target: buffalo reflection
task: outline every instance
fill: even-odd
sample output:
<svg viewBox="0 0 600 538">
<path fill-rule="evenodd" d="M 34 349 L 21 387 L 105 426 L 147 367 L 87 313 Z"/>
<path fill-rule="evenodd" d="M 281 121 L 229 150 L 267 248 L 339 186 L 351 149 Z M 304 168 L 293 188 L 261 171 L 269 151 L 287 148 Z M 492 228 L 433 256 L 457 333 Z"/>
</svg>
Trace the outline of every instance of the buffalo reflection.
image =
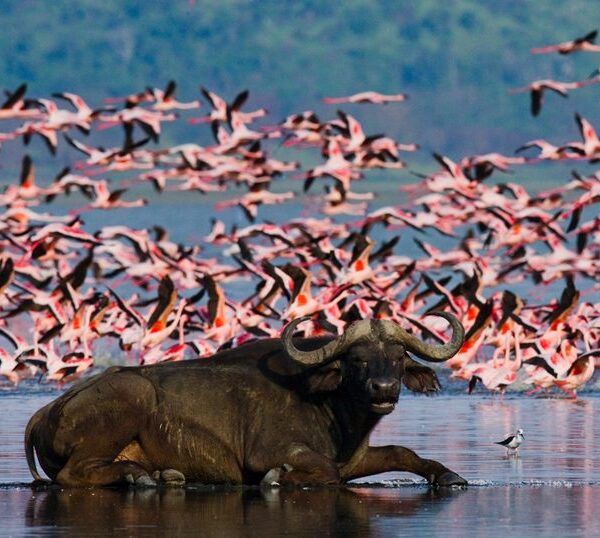
<svg viewBox="0 0 600 538">
<path fill-rule="evenodd" d="M 293 534 L 347 536 L 377 534 L 377 524 L 383 516 L 393 525 L 393 520 L 415 515 L 425 504 L 429 513 L 437 511 L 462 492 L 446 490 L 426 490 L 412 487 L 388 489 L 366 487 L 262 490 L 255 488 L 198 488 L 145 490 L 87 489 L 63 489 L 51 487 L 40 491 L 34 491 L 28 503 L 24 524 L 29 527 L 52 527 L 58 531 L 63 529 L 74 535 L 123 532 L 130 536 L 145 534 L 153 530 L 169 533 L 234 537 L 239 536 Z"/>
</svg>

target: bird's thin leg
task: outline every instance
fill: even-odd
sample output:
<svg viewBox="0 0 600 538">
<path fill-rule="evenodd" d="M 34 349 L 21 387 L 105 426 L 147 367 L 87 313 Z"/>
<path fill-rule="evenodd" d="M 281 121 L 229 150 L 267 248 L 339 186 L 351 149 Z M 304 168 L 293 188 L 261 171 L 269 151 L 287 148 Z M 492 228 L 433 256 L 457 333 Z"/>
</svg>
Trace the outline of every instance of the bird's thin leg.
<svg viewBox="0 0 600 538">
<path fill-rule="evenodd" d="M 576 391 L 574 390 L 567 389 L 562 387 L 558 387 L 570 397 L 574 399 L 577 399 Z"/>
</svg>

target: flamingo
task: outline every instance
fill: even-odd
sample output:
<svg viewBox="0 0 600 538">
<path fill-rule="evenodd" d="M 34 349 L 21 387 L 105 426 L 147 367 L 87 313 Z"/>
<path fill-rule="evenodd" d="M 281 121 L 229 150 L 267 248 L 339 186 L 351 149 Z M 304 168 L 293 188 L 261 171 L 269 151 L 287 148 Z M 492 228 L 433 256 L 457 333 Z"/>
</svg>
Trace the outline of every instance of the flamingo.
<svg viewBox="0 0 600 538">
<path fill-rule="evenodd" d="M 549 79 L 537 80 L 524 87 L 511 90 L 511 93 L 531 92 L 531 114 L 536 117 L 540 113 L 543 100 L 543 95 L 545 90 L 549 90 L 554 92 L 563 97 L 568 97 L 568 91 L 580 88 L 600 82 L 600 76 L 576 82 L 561 82 Z"/>
<path fill-rule="evenodd" d="M 256 219 L 257 213 L 257 207 L 262 204 L 279 204 L 292 198 L 296 195 L 290 191 L 279 193 L 273 193 L 268 191 L 265 184 L 258 183 L 255 185 L 251 186 L 249 192 L 240 197 L 216 203 L 214 208 L 218 210 L 238 205 L 242 208 L 249 221 L 252 222 Z"/>
<path fill-rule="evenodd" d="M 600 45 L 593 45 L 599 31 L 594 30 L 581 37 L 554 45 L 533 48 L 529 51 L 534 54 L 540 54 L 552 52 L 557 52 L 564 55 L 579 51 L 596 52 L 600 52 Z"/>
<path fill-rule="evenodd" d="M 237 327 L 235 322 L 235 318 L 229 318 L 226 313 L 225 307 L 227 306 L 225 295 L 222 288 L 211 275 L 206 275 L 202 281 L 209 297 L 207 308 L 208 316 L 206 327 L 204 330 L 204 337 L 215 342 L 219 346 L 231 339 L 235 335 Z"/>
<path fill-rule="evenodd" d="M 469 385 L 469 392 L 473 391 L 476 381 L 481 381 L 488 390 L 497 391 L 504 394 L 508 386 L 514 383 L 517 379 L 518 372 L 522 364 L 522 353 L 520 345 L 520 328 L 518 325 L 513 333 L 515 356 L 513 360 L 509 359 L 505 359 L 502 363 L 498 363 L 495 359 L 476 365 L 477 369 L 474 372 Z"/>
<path fill-rule="evenodd" d="M 198 108 L 200 107 L 200 101 L 196 100 L 185 103 L 180 102 L 175 99 L 175 95 L 177 87 L 175 80 L 170 80 L 164 90 L 156 88 L 148 89 L 148 93 L 154 101 L 151 107 L 154 110 L 163 111 L 176 109 L 181 110 L 188 110 Z"/>
<path fill-rule="evenodd" d="M 592 378 L 595 368 L 595 362 L 594 357 L 600 354 L 600 350 L 595 350 L 590 352 L 579 355 L 562 377 L 555 380 L 555 385 L 574 398 L 578 397 L 575 392 Z"/>
<path fill-rule="evenodd" d="M 130 141 L 129 144 L 121 148 L 111 148 L 107 149 L 100 147 L 96 148 L 82 143 L 65 134 L 64 137 L 71 146 L 89 157 L 82 163 L 76 163 L 75 168 L 83 168 L 85 166 L 108 165 L 120 159 L 127 159 L 129 154 L 135 149 L 147 143 L 151 139 L 147 137 L 135 143 Z"/>
<path fill-rule="evenodd" d="M 203 87 L 199 88 L 203 95 L 209 102 L 212 108 L 211 113 L 207 116 L 196 118 L 192 118 L 188 121 L 191 124 L 209 122 L 211 123 L 215 121 L 222 122 L 227 121 L 227 115 L 228 107 L 227 102 L 215 93 L 210 91 Z"/>
<path fill-rule="evenodd" d="M 323 126 L 315 112 L 309 110 L 301 113 L 289 115 L 278 126 L 285 129 L 294 130 L 305 129 L 317 131 L 321 129 Z"/>
<path fill-rule="evenodd" d="M 122 347 L 127 349 L 134 345 L 139 346 L 140 354 L 140 362 L 144 362 L 145 354 L 155 347 L 163 343 L 173 332 L 179 323 L 187 302 L 186 298 L 181 300 L 170 323 L 169 318 L 174 311 L 174 307 L 177 300 L 177 292 L 170 277 L 166 275 L 161 279 L 158 289 L 158 303 L 147 320 L 143 315 L 129 305 L 113 290 L 109 288 L 109 292 L 114 298 L 119 309 L 128 320 L 128 326 L 117 331 Z"/>
<path fill-rule="evenodd" d="M 577 113 L 576 112 L 575 117 L 582 138 L 582 142 L 572 142 L 564 146 L 564 149 L 569 149 L 577 152 L 582 155 L 591 159 L 597 158 L 600 153 L 600 139 L 594 128 L 590 122 Z"/>
<path fill-rule="evenodd" d="M 4 337 L 14 348 L 12 354 L 0 346 L 0 375 L 16 386 L 23 378 L 30 377 L 33 372 L 33 368 L 26 363 L 23 358 L 37 349 L 37 344 L 31 348 L 21 337 L 6 329 L 0 326 L 0 335 Z"/>
<path fill-rule="evenodd" d="M 333 138 L 329 138 L 325 146 L 323 153 L 328 156 L 327 161 L 323 164 L 306 171 L 304 189 L 306 192 L 310 187 L 315 179 L 326 175 L 332 177 L 341 184 L 343 190 L 350 191 L 350 181 L 358 177 L 357 173 L 353 169 L 352 163 L 345 158 L 342 152 L 339 142 Z"/>
<path fill-rule="evenodd" d="M 28 108 L 29 104 L 23 99 L 27 90 L 27 86 L 24 82 L 12 92 L 8 92 L 7 98 L 0 106 L 0 120 L 7 119 L 34 119 L 42 117 L 42 112 L 36 108 Z"/>
<path fill-rule="evenodd" d="M 10 184 L 3 195 L 10 201 L 9 203 L 14 206 L 15 202 L 20 201 L 33 201 L 38 198 L 46 195 L 49 191 L 40 187 L 36 183 L 36 174 L 35 167 L 31 158 L 29 155 L 25 155 L 22 160 L 19 186 L 15 187 Z"/>
<path fill-rule="evenodd" d="M 316 296 L 313 295 L 311 287 L 312 279 L 312 274 L 304 268 L 293 266 L 289 264 L 281 268 L 292 278 L 290 293 L 291 291 L 291 300 L 287 308 L 282 314 L 282 319 L 290 320 L 302 316 L 309 315 L 311 316 L 319 312 L 335 309 L 340 301 L 346 297 L 348 287 L 343 285 L 326 289 L 321 293 Z"/>
<path fill-rule="evenodd" d="M 197 118 L 191 118 L 188 123 L 192 124 L 210 122 L 227 122 L 229 118 L 230 113 L 234 112 L 238 112 L 238 118 L 245 123 L 249 122 L 266 114 L 267 110 L 263 108 L 250 112 L 241 112 L 239 110 L 248 98 L 249 92 L 245 90 L 239 93 L 234 99 L 230 106 L 225 100 L 215 93 L 210 91 L 203 87 L 200 88 L 202 94 L 209 102 L 212 107 L 212 110 L 209 115 Z"/>
<path fill-rule="evenodd" d="M 34 125 L 41 129 L 56 131 L 76 127 L 87 133 L 91 128 L 91 121 L 97 116 L 97 112 L 93 111 L 79 96 L 69 93 L 55 94 L 55 96 L 66 99 L 75 106 L 76 111 L 60 109 L 54 101 L 47 99 L 39 99 L 35 100 L 46 110 L 46 116 L 41 119 L 41 121 Z"/>
<path fill-rule="evenodd" d="M 55 155 L 58 145 L 57 129 L 55 127 L 49 126 L 43 121 L 34 122 L 32 121 L 28 121 L 7 136 L 11 138 L 22 136 L 23 138 L 23 142 L 27 145 L 33 135 L 37 135 L 41 137 L 49 151 L 53 155 Z"/>
<path fill-rule="evenodd" d="M 109 115 L 100 115 L 99 119 L 103 122 L 99 127 L 100 131 L 115 125 L 123 125 L 125 129 L 126 140 L 125 145 L 130 147 L 132 138 L 133 125 L 139 125 L 142 129 L 153 141 L 157 142 L 161 132 L 161 123 L 165 121 L 173 121 L 177 119 L 177 115 L 173 113 L 168 114 L 157 110 L 151 110 L 128 103 L 125 109 Z"/>
<path fill-rule="evenodd" d="M 23 359 L 23 362 L 33 365 L 42 370 L 45 374 L 46 379 L 64 383 L 71 381 L 79 377 L 89 368 L 93 365 L 93 358 L 80 351 L 76 351 L 70 352 L 62 356 L 56 352 L 52 341 L 46 345 L 39 347 L 38 353 L 29 355 Z"/>
<path fill-rule="evenodd" d="M 393 102 L 401 102 L 408 99 L 408 95 L 404 93 L 401 93 L 389 95 L 382 94 L 374 91 L 366 91 L 343 97 L 325 97 L 321 100 L 327 104 L 358 103 L 362 103 L 385 104 Z"/>
<path fill-rule="evenodd" d="M 559 147 L 543 139 L 536 139 L 528 142 L 519 147 L 515 152 L 521 152 L 531 148 L 536 148 L 540 150 L 540 152 L 537 156 L 537 160 L 563 160 L 576 158 L 580 158 L 581 152 L 576 153 L 567 151 L 569 147 Z"/>
<path fill-rule="evenodd" d="M 524 380 L 525 384 L 534 386 L 534 388 L 525 393 L 529 396 L 537 393 L 542 390 L 546 391 L 553 386 L 557 376 L 557 374 L 552 366 L 548 361 L 545 356 L 535 355 L 537 356 L 530 357 L 523 361 L 523 365 L 527 376 Z"/>
<path fill-rule="evenodd" d="M 76 215 L 82 212 L 93 209 L 104 209 L 127 208 L 131 208 L 143 206 L 147 204 L 147 200 L 142 198 L 131 201 L 124 201 L 119 198 L 127 191 L 124 189 L 119 189 L 110 191 L 106 180 L 100 180 L 93 183 L 91 186 L 93 190 L 94 199 L 91 203 L 71 211 L 71 214 Z"/>
<path fill-rule="evenodd" d="M 325 203 L 321 207 L 321 212 L 327 215 L 337 215 L 341 214 L 352 215 L 364 215 L 368 206 L 367 202 L 361 201 L 354 203 L 348 202 L 348 200 L 357 200 L 373 199 L 372 193 L 358 193 L 344 192 L 341 185 L 337 184 L 332 188 L 326 185 L 326 194 L 317 198 Z M 364 194 L 368 195 L 363 198 Z"/>
</svg>

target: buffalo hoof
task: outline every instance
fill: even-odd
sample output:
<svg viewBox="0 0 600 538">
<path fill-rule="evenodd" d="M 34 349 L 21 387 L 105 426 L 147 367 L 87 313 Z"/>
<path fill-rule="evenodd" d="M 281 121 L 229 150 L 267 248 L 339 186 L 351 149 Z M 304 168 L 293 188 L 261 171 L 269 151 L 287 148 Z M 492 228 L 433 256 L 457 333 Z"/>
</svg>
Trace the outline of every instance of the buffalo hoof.
<svg viewBox="0 0 600 538">
<path fill-rule="evenodd" d="M 281 485 L 279 481 L 281 476 L 281 468 L 273 468 L 267 472 L 261 481 L 260 486 L 267 486 L 272 487 Z"/>
<path fill-rule="evenodd" d="M 143 488 L 152 488 L 157 486 L 156 481 L 152 479 L 149 475 L 141 475 L 135 478 L 131 474 L 127 474 L 125 478 L 128 483 L 136 487 Z"/>
<path fill-rule="evenodd" d="M 160 471 L 155 471 L 152 476 L 155 480 L 164 482 L 167 486 L 181 486 L 185 484 L 186 480 L 184 475 L 180 471 L 173 469 L 167 469 Z"/>
<path fill-rule="evenodd" d="M 281 467 L 277 467 L 273 468 L 267 472 L 261 481 L 260 485 L 263 486 L 273 487 L 277 487 L 281 485 L 280 481 L 283 473 L 289 472 L 294 469 L 288 464 L 285 464 Z"/>
<path fill-rule="evenodd" d="M 54 483 L 50 480 L 41 478 L 43 479 L 38 479 L 34 480 L 31 484 L 31 487 L 35 488 L 40 487 L 45 487 L 50 485 Z"/>
<path fill-rule="evenodd" d="M 466 480 L 456 473 L 451 471 L 447 471 L 437 478 L 433 485 L 444 487 L 448 487 L 455 486 L 464 487 L 468 485 L 468 483 Z"/>
</svg>

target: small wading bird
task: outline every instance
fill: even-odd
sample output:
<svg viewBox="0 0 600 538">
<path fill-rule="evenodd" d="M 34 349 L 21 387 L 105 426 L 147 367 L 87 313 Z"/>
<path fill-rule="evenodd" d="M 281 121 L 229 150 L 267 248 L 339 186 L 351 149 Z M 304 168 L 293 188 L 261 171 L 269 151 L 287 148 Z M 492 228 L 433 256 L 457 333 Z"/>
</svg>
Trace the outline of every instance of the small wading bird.
<svg viewBox="0 0 600 538">
<path fill-rule="evenodd" d="M 522 443 L 524 439 L 523 429 L 519 428 L 514 435 L 511 435 L 502 441 L 495 443 L 504 446 L 507 450 L 507 456 L 513 454 L 518 457 L 518 448 Z"/>
</svg>

